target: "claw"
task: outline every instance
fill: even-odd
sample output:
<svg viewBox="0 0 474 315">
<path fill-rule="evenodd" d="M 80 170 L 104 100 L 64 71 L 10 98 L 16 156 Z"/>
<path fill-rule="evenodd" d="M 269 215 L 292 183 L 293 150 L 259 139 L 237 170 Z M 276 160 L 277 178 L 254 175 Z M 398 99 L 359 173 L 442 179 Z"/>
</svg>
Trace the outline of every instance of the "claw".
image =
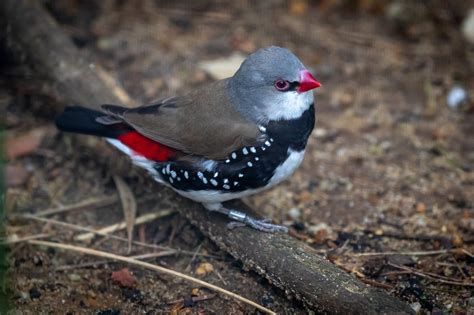
<svg viewBox="0 0 474 315">
<path fill-rule="evenodd" d="M 228 226 L 231 229 L 244 226 L 249 226 L 257 230 L 270 233 L 287 233 L 288 229 L 284 226 L 279 225 L 271 224 L 271 220 L 267 219 L 258 220 L 251 217 L 241 212 L 232 210 L 229 214 L 229 218 L 236 220 L 236 221 L 229 223 Z"/>
<path fill-rule="evenodd" d="M 288 233 L 288 228 L 284 226 L 268 223 L 270 221 L 267 219 L 261 220 L 257 220 L 247 216 L 245 222 L 243 223 L 245 223 L 253 228 L 264 232 L 273 233 Z"/>
<path fill-rule="evenodd" d="M 227 228 L 231 230 L 237 228 L 241 227 L 245 227 L 247 225 L 244 223 L 236 221 L 232 221 L 227 224 Z"/>
</svg>

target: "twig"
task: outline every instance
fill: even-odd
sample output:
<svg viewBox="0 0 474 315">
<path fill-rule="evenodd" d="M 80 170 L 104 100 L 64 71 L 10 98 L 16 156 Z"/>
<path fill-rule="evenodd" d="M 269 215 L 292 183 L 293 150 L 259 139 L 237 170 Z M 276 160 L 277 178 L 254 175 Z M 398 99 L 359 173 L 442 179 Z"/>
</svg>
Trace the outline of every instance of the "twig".
<svg viewBox="0 0 474 315">
<path fill-rule="evenodd" d="M 403 270 L 422 277 L 427 278 L 431 280 L 436 281 L 447 284 L 455 285 L 464 286 L 474 287 L 474 283 L 465 283 L 461 281 L 449 280 L 444 279 L 440 276 L 438 275 L 430 274 L 411 268 L 404 266 L 397 265 L 389 262 L 388 264 L 393 267 Z"/>
<path fill-rule="evenodd" d="M 382 235 L 378 235 L 376 236 L 382 237 L 386 237 L 398 239 L 409 240 L 425 242 L 438 241 L 443 242 L 447 242 L 451 243 L 451 239 L 447 237 L 439 235 L 406 235 L 401 233 L 384 231 Z M 364 230 L 362 231 L 366 234 L 371 234 L 376 235 L 376 232 L 372 230 Z"/>
<path fill-rule="evenodd" d="M 208 295 L 198 296 L 192 297 L 191 299 L 194 304 L 196 302 L 208 300 L 213 298 L 217 295 L 213 294 L 212 295 Z M 184 303 L 185 300 L 182 298 L 180 299 L 179 299 L 167 302 L 165 302 L 169 305 L 175 304 Z"/>
<path fill-rule="evenodd" d="M 360 278 L 362 282 L 363 282 L 367 284 L 371 285 L 375 287 L 378 287 L 389 290 L 393 288 L 393 286 L 373 280 L 366 278 Z"/>
<path fill-rule="evenodd" d="M 110 253 L 67 244 L 66 244 L 35 240 L 30 240 L 29 243 L 31 244 L 67 250 L 94 256 L 101 257 L 124 262 L 134 265 L 139 266 L 159 272 L 184 279 L 199 285 L 221 293 L 254 307 L 268 314 L 272 314 L 276 315 L 276 313 L 258 304 L 239 295 L 224 289 L 201 280 L 179 272 L 135 259 Z"/>
<path fill-rule="evenodd" d="M 170 251 L 165 251 L 152 253 L 148 253 L 139 255 L 132 256 L 129 258 L 138 259 L 144 259 L 155 258 L 173 255 L 180 253 L 176 250 L 168 250 Z"/>
<path fill-rule="evenodd" d="M 106 236 L 113 232 L 121 230 L 126 228 L 127 226 L 126 222 L 123 222 L 115 224 L 96 230 L 97 233 L 91 232 L 79 235 L 74 238 L 77 241 L 88 241 L 93 238 L 95 234 L 106 235 Z M 136 218 L 135 225 L 138 225 L 155 220 L 155 219 L 167 216 L 175 212 L 168 210 L 164 210 L 159 212 L 149 213 L 142 216 Z"/>
<path fill-rule="evenodd" d="M 467 250 L 463 248 L 460 250 L 465 254 L 471 257 L 472 258 L 474 258 L 474 255 Z"/>
<path fill-rule="evenodd" d="M 453 260 L 455 261 L 455 265 L 457 268 L 459 272 L 460 272 L 464 279 L 469 279 L 468 277 L 462 269 L 457 260 L 455 256 L 456 255 L 452 255 Z"/>
<path fill-rule="evenodd" d="M 395 271 L 391 271 L 385 272 L 379 275 L 382 276 L 387 276 L 396 275 L 411 274 L 411 271 L 402 270 L 399 270 Z"/>
<path fill-rule="evenodd" d="M 46 237 L 51 236 L 51 234 L 47 233 L 40 233 L 42 234 L 31 235 L 20 238 L 17 238 L 10 236 L 5 239 L 0 240 L 0 244 L 5 245 L 15 244 L 16 243 L 23 242 L 35 239 L 45 238 Z"/>
<path fill-rule="evenodd" d="M 450 252 L 450 250 L 435 250 L 431 251 L 406 251 L 402 252 L 392 251 L 382 252 L 378 252 L 360 253 L 352 255 L 352 256 L 356 257 L 373 256 L 382 256 L 397 255 L 418 256 L 432 255 L 445 254 Z"/>
<path fill-rule="evenodd" d="M 87 262 L 71 265 L 65 265 L 55 268 L 55 271 L 63 271 L 72 269 L 76 269 L 88 267 L 110 263 L 110 261 L 104 260 L 100 260 L 102 261 L 97 261 Z M 139 259 L 144 259 L 162 257 L 172 255 L 177 253 L 177 251 L 175 250 L 171 250 L 169 251 L 165 251 L 157 253 L 152 253 L 140 255 L 132 256 L 128 258 Z"/>
<path fill-rule="evenodd" d="M 52 224 L 69 228 L 78 231 L 84 231 L 96 234 L 96 235 L 105 236 L 109 238 L 124 242 L 128 242 L 129 241 L 125 238 L 111 234 L 104 234 L 93 229 L 69 223 L 55 220 L 53 219 L 41 218 L 28 214 L 19 216 L 26 219 L 30 219 L 38 221 Z M 157 245 L 133 241 L 132 243 L 135 245 L 153 249 L 164 250 L 175 250 L 182 254 L 191 255 L 195 255 L 196 253 L 191 251 L 181 250 L 174 249 L 166 246 Z M 196 255 L 220 260 L 224 260 L 226 259 L 215 255 L 201 254 Z"/>
<path fill-rule="evenodd" d="M 189 272 L 191 269 L 191 265 L 192 263 L 195 259 L 197 255 L 201 249 L 203 243 L 201 242 L 196 249 L 187 266 L 184 270 Z"/>
<path fill-rule="evenodd" d="M 82 201 L 78 203 L 61 207 L 55 208 L 51 208 L 35 213 L 35 215 L 39 217 L 51 215 L 66 212 L 88 208 L 92 209 L 95 208 L 112 205 L 118 202 L 118 197 L 114 195 L 114 196 L 94 198 Z"/>
<path fill-rule="evenodd" d="M 225 286 L 229 285 L 228 284 L 219 272 L 215 269 L 214 271 L 217 275 L 218 277 Z"/>
<path fill-rule="evenodd" d="M 135 197 L 133 193 L 126 182 L 119 176 L 116 175 L 112 177 L 114 181 L 119 194 L 120 199 L 124 216 L 124 221 L 127 234 L 128 241 L 128 245 L 127 254 L 131 254 L 132 246 L 133 233 L 136 222 L 137 203 Z"/>
<path fill-rule="evenodd" d="M 78 269 L 85 268 L 105 264 L 110 262 L 106 260 L 99 260 L 101 261 L 96 261 L 80 263 L 79 264 L 67 265 L 59 266 L 55 268 L 55 271 L 65 271 L 73 269 Z"/>
<path fill-rule="evenodd" d="M 112 205 L 118 202 L 119 198 L 115 195 L 112 196 L 92 198 L 73 204 L 65 206 L 55 208 L 51 208 L 41 211 L 35 213 L 36 216 L 41 217 L 72 211 L 84 209 L 93 209 Z M 150 195 L 141 196 L 139 200 L 139 204 L 141 204 L 149 201 L 154 200 L 154 196 Z"/>
</svg>

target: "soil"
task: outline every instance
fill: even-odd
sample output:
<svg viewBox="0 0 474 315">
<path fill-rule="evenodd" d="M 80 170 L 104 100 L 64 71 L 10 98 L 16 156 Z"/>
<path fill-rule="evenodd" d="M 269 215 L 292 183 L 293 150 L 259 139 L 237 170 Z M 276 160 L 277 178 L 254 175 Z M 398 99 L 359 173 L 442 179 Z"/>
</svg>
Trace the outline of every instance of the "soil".
<svg viewBox="0 0 474 315">
<path fill-rule="evenodd" d="M 399 19 L 386 17 L 388 3 L 405 3 L 393 0 L 379 6 L 369 1 L 354 1 L 343 5 L 333 1 L 321 1 L 314 5 L 304 1 L 250 3 L 246 1 L 216 2 L 201 0 L 192 4 L 167 1 L 46 1 L 45 5 L 84 54 L 113 74 L 133 98 L 143 103 L 171 96 L 214 79 L 198 66 L 201 61 L 225 57 L 237 52 L 244 54 L 272 44 L 289 48 L 309 67 L 323 86 L 315 91 L 317 126 L 310 139 L 304 163 L 291 179 L 271 190 L 244 200 L 273 221 L 292 227 L 291 234 L 313 246 L 334 263 L 371 285 L 379 286 L 425 313 L 446 312 L 458 314 L 474 312 L 474 78 L 474 48 L 465 42 L 460 32 L 460 24 L 469 4 L 446 4 L 436 1 L 413 8 L 416 18 Z M 39 147 L 34 146 L 25 155 L 11 158 L 7 165 L 6 213 L 8 236 L 18 238 L 46 233 L 46 240 L 76 244 L 127 256 L 127 243 L 99 236 L 86 244 L 73 240 L 78 231 L 53 224 L 18 218 L 16 214 L 32 214 L 94 198 L 102 199 L 117 194 L 112 175 L 124 178 L 139 202 L 138 214 L 165 210 L 162 205 L 151 205 L 145 201 L 147 195 L 161 194 L 167 188 L 156 189 L 142 171 L 131 167 L 127 160 L 95 138 L 87 137 L 87 144 L 76 141 L 79 137 L 55 132 L 51 119 L 64 105 L 44 83 L 21 64 L 4 62 L 0 88 L 2 103 L 7 106 L 6 129 L 12 139 L 28 131 L 40 130 L 45 134 Z M 7 286 L 14 308 L 24 313 L 78 314 L 83 313 L 112 314 L 147 313 L 235 314 L 256 313 L 253 308 L 205 289 L 195 290 L 195 286 L 179 279 L 119 263 L 17 242 L 9 250 L 11 280 Z M 309 312 L 300 302 L 289 298 L 255 273 L 243 270 L 242 266 L 210 241 L 178 214 L 172 214 L 135 228 L 134 240 L 178 250 L 178 254 L 146 259 L 153 263 L 190 274 L 249 298 L 281 314 L 303 314 Z M 123 220 L 119 202 L 112 205 L 91 207 L 46 217 L 84 227 L 104 227 Z M 462 86 L 471 98 L 458 108 L 451 108 L 445 103 L 448 94 L 455 85 Z M 128 267 L 137 281 L 132 285 L 123 285 L 112 278 L 112 272 Z M 131 254 L 136 255 L 163 250 L 134 245 Z M 196 271 L 208 262 L 214 270 L 201 274 Z M 192 301 L 192 296 L 203 297 L 201 301 Z M 126 239 L 126 231 L 115 232 Z"/>
</svg>

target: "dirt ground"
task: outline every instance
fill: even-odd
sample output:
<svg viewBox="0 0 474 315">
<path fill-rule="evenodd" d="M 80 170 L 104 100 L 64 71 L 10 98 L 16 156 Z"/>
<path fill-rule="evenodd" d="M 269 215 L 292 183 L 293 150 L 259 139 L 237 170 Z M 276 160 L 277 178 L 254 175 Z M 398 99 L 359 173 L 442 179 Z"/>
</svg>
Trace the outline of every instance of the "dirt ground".
<svg viewBox="0 0 474 315">
<path fill-rule="evenodd" d="M 291 179 L 271 190 L 246 199 L 247 203 L 275 221 L 292 227 L 292 235 L 313 246 L 334 263 L 369 284 L 380 287 L 410 304 L 422 313 L 474 313 L 474 65 L 474 46 L 467 45 L 460 32 L 460 25 L 469 7 L 469 2 L 430 1 L 415 5 L 402 1 L 320 1 L 315 3 L 304 1 L 233 2 L 111 1 L 100 2 L 78 1 L 46 1 L 47 7 L 84 54 L 113 74 L 134 99 L 144 102 L 167 97 L 213 79 L 197 65 L 201 62 L 229 56 L 236 52 L 244 54 L 272 44 L 289 48 L 309 67 L 323 86 L 315 92 L 317 126 L 311 137 L 304 163 Z M 74 237 L 81 233 L 72 228 L 14 216 L 18 214 L 36 215 L 41 211 L 93 199 L 98 203 L 117 194 L 112 175 L 123 176 L 139 201 L 138 214 L 167 210 L 164 205 L 149 205 L 146 195 L 161 195 L 167 188 L 158 190 L 139 169 L 122 170 L 129 162 L 94 138 L 88 138 L 88 145 L 76 141 L 78 137 L 55 132 L 51 118 L 64 106 L 44 83 L 11 56 L 4 60 L 0 87 L 1 103 L 6 106 L 7 150 L 21 143 L 31 143 L 26 153 L 10 157 L 7 168 L 6 210 L 8 236 L 19 239 L 30 235 L 47 234 L 44 239 L 81 245 Z M 182 280 L 122 264 L 16 242 L 10 247 L 9 256 L 11 280 L 7 286 L 14 308 L 24 313 L 78 314 L 83 313 L 112 314 L 149 313 L 233 314 L 256 313 L 253 308 L 204 289 L 196 291 L 195 286 Z M 147 261 L 192 275 L 240 294 L 281 314 L 304 314 L 309 312 L 299 301 L 293 300 L 254 273 L 242 270 L 241 264 L 219 249 L 181 216 L 175 213 L 137 227 L 134 238 L 156 247 L 133 246 L 133 255 L 174 249 L 171 253 Z M 118 201 L 101 207 L 94 204 L 83 209 L 43 217 L 86 227 L 101 227 L 123 221 Z M 85 245 L 91 248 L 127 255 L 127 243 L 115 239 L 97 237 Z M 447 107 L 446 95 L 458 84 L 472 97 L 458 108 Z M 124 285 L 112 275 L 126 267 L 132 271 L 136 284 Z M 397 5 L 406 10 L 401 13 L 388 7 Z M 213 270 L 200 273 L 209 263 Z M 114 234 L 126 238 L 126 233 L 122 231 Z"/>
</svg>

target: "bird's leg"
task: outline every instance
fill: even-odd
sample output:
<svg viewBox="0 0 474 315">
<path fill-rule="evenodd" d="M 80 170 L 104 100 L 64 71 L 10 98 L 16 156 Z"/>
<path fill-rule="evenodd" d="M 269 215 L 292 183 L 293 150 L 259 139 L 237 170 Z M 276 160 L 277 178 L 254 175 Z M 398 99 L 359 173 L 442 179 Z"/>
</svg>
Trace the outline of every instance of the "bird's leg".
<svg viewBox="0 0 474 315">
<path fill-rule="evenodd" d="M 205 203 L 204 206 L 207 210 L 219 212 L 224 214 L 234 221 L 229 223 L 228 227 L 232 229 L 241 226 L 249 226 L 253 228 L 264 232 L 275 233 L 281 232 L 282 233 L 288 233 L 288 228 L 284 226 L 268 223 L 271 221 L 267 219 L 258 220 L 240 211 L 225 208 L 221 203 Z"/>
</svg>

